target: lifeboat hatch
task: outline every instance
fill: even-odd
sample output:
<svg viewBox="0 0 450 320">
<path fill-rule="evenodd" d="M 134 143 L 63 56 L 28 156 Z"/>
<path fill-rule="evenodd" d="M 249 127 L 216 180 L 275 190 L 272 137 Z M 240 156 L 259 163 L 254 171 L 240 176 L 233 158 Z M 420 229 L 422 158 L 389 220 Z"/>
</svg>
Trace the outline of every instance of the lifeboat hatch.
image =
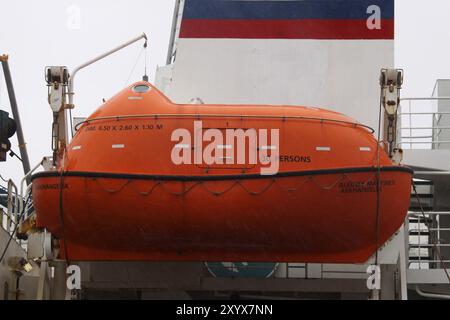
<svg viewBox="0 0 450 320">
<path fill-rule="evenodd" d="M 137 84 L 139 85 L 135 85 L 132 89 L 133 92 L 142 94 L 145 93 L 149 92 L 151 89 L 151 87 L 149 85 L 145 84 Z"/>
</svg>

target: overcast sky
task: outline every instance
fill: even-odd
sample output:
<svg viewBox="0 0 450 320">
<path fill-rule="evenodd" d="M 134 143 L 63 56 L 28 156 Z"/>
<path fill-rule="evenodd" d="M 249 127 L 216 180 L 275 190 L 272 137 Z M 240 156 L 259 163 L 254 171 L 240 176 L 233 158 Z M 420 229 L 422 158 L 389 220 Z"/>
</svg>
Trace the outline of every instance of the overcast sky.
<svg viewBox="0 0 450 320">
<path fill-rule="evenodd" d="M 165 65 L 175 0 L 27 0 L 23 1 L 3 0 L 0 10 L 0 54 L 6 53 L 10 55 L 10 64 L 32 165 L 36 164 L 43 156 L 51 154 L 51 128 L 52 114 L 46 101 L 47 95 L 44 79 L 44 67 L 48 65 L 67 65 L 70 69 L 142 32 L 149 34 L 149 69 L 152 80 L 157 65 Z M 450 78 L 450 0 L 396 0 L 396 66 L 405 69 L 405 81 L 404 96 L 429 96 L 437 78 Z M 110 97 L 126 85 L 137 80 L 142 76 L 144 64 L 143 55 L 138 62 L 135 72 L 129 77 L 141 49 L 141 44 L 136 44 L 81 72 L 77 77 L 77 91 L 75 116 L 87 116 L 101 104 L 101 99 Z M 19 161 L 10 158 L 7 163 L 0 163 L 0 174 L 6 178 L 12 177 L 17 181 L 23 176 Z M 9 103 L 2 72 L 0 72 L 0 108 L 9 111 Z M 71 19 L 79 8 L 81 20 Z M 13 148 L 18 152 L 17 143 L 14 139 Z"/>
</svg>

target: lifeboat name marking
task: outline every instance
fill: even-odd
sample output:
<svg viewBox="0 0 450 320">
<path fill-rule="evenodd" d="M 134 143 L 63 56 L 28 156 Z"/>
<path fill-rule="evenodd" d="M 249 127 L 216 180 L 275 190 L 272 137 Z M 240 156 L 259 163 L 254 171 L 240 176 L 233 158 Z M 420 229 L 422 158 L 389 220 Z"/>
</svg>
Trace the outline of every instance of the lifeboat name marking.
<svg viewBox="0 0 450 320">
<path fill-rule="evenodd" d="M 38 190 L 59 190 L 60 188 L 60 184 L 44 184 L 42 185 L 37 185 L 36 188 Z M 68 184 L 64 184 L 63 189 L 69 189 Z"/>
<path fill-rule="evenodd" d="M 354 182 L 342 182 L 339 184 L 339 188 L 342 193 L 372 193 L 377 191 L 377 182 L 375 181 L 356 181 Z M 393 180 L 384 180 L 380 181 L 380 191 L 387 187 L 391 187 L 395 185 L 397 181 Z"/>
</svg>

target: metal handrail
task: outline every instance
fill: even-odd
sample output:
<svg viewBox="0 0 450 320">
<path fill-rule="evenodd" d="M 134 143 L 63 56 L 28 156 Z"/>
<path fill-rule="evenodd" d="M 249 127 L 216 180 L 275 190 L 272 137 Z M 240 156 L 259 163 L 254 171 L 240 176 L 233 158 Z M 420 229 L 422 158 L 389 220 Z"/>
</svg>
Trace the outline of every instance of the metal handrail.
<svg viewBox="0 0 450 320">
<path fill-rule="evenodd" d="M 7 202 L 6 206 L 7 208 L 6 212 L 3 210 L 1 210 L 0 222 L 0 226 L 16 241 L 21 242 L 17 238 L 15 232 L 20 222 L 19 219 L 19 208 L 22 201 L 18 193 L 18 188 L 11 179 L 8 182 L 7 195 L 6 193 L 7 198 Z M 7 223 L 3 226 L 4 222 Z"/>
<path fill-rule="evenodd" d="M 402 127 L 401 130 L 450 130 L 450 126 L 440 127 L 436 127 L 432 126 L 434 127 Z"/>
<path fill-rule="evenodd" d="M 412 150 L 414 145 L 427 145 L 428 148 L 434 149 L 441 144 L 445 145 L 450 144 L 450 141 L 438 141 L 442 131 L 450 130 L 450 126 L 439 126 L 444 115 L 450 116 L 450 112 L 427 112 L 413 111 L 413 107 L 412 102 L 417 101 L 450 101 L 450 97 L 413 97 L 411 98 L 402 98 L 400 102 L 407 102 L 407 104 L 400 104 L 401 109 L 398 114 L 399 126 L 398 146 L 403 147 L 408 144 Z M 427 127 L 418 127 L 413 125 L 413 116 L 431 116 L 430 120 L 434 125 Z M 414 136 L 414 132 L 418 130 L 432 130 L 433 132 L 432 136 L 427 138 L 432 140 L 430 141 L 416 141 L 419 139 L 426 139 L 421 136 Z M 401 122 L 405 117 L 409 117 L 409 127 L 402 127 Z M 404 130 L 409 130 L 409 136 L 404 138 Z M 405 111 L 407 108 L 409 112 Z M 406 138 L 409 141 L 405 141 Z"/>
<path fill-rule="evenodd" d="M 450 244 L 443 244 L 437 243 L 435 244 L 420 244 L 421 249 L 422 248 L 426 248 L 441 247 L 450 247 Z M 410 246 L 419 246 L 419 244 L 410 244 Z M 423 236 L 425 236 L 424 234 Z"/>
<path fill-rule="evenodd" d="M 411 98 L 401 98 L 400 101 L 433 101 L 446 100 L 450 100 L 450 97 L 413 97 Z"/>
<path fill-rule="evenodd" d="M 440 294 L 425 292 L 420 289 L 419 285 L 416 285 L 416 292 L 421 296 L 426 298 L 437 299 L 450 300 L 450 295 L 444 294 Z"/>
<path fill-rule="evenodd" d="M 405 144 L 438 144 L 450 144 L 450 141 L 409 141 L 405 142 L 402 142 L 398 143 L 399 146 Z"/>
<path fill-rule="evenodd" d="M 86 62 L 80 65 L 74 69 L 69 80 L 69 104 L 73 105 L 73 101 L 75 85 L 75 77 L 79 71 L 117 52 L 144 38 L 147 43 L 147 37 L 145 33 L 143 33 L 138 36 L 112 49 Z"/>
<path fill-rule="evenodd" d="M 24 196 L 24 185 L 28 178 L 31 177 L 34 172 L 43 164 L 46 159 L 47 158 L 43 158 L 39 163 L 38 165 L 37 165 L 32 169 L 22 178 L 20 186 L 20 197 L 23 201 L 24 200 L 26 199 L 25 195 L 28 195 L 31 189 L 32 185 L 31 183 L 27 186 L 26 191 L 25 189 L 26 193 Z M 18 212 L 23 212 L 24 208 L 24 203 L 25 202 L 21 201 L 20 206 L 20 211 Z"/>
<path fill-rule="evenodd" d="M 433 136 L 402 136 L 402 139 L 426 139 L 433 138 Z"/>
<path fill-rule="evenodd" d="M 450 263 L 450 260 L 429 260 L 423 259 L 425 260 L 421 260 L 422 263 Z M 417 261 L 410 261 L 409 264 L 410 265 L 416 263 L 420 263 Z"/>
<path fill-rule="evenodd" d="M 428 231 L 450 231 L 450 228 L 428 228 Z M 420 232 L 424 230 L 420 228 L 417 229 L 411 229 L 409 230 L 410 234 L 412 232 Z"/>
<path fill-rule="evenodd" d="M 450 212 L 444 211 L 441 212 L 437 211 L 433 211 L 429 212 L 425 212 L 426 215 L 450 215 Z M 421 211 L 409 211 L 408 214 L 408 216 L 412 216 L 417 218 L 418 217 L 423 218 L 421 214 Z M 418 215 L 419 216 L 414 216 L 414 215 Z"/>
<path fill-rule="evenodd" d="M 416 115 L 434 115 L 439 114 L 450 115 L 450 112 L 403 112 L 398 114 L 399 116 Z"/>
<path fill-rule="evenodd" d="M 410 238 L 409 248 L 413 250 L 413 255 L 410 254 L 410 258 L 415 258 L 418 260 L 409 260 L 409 266 L 417 263 L 420 270 L 424 265 L 428 268 L 432 269 L 437 268 L 440 263 L 449 263 L 448 259 L 438 259 L 432 249 L 443 248 L 450 248 L 450 243 L 442 243 L 442 234 L 450 232 L 450 228 L 440 228 L 440 216 L 450 216 L 450 211 L 438 211 L 424 212 L 408 211 L 408 218 L 417 219 L 417 222 L 408 224 L 414 226 L 408 230 L 408 235 L 411 237 L 416 237 L 414 241 Z M 429 219 L 434 222 L 429 223 L 428 220 Z M 423 250 L 427 250 L 425 254 Z"/>
<path fill-rule="evenodd" d="M 26 184 L 28 179 L 44 162 L 46 158 L 44 158 L 41 162 L 26 174 L 21 181 L 20 192 L 19 192 L 18 188 L 12 180 L 8 180 L 7 197 L 7 211 L 1 210 L 0 215 L 0 226 L 2 229 L 4 220 L 6 217 L 6 225 L 5 231 L 12 236 L 14 240 L 23 246 L 23 242 L 17 238 L 16 230 L 21 223 L 27 218 L 28 218 L 31 210 L 29 209 L 33 207 L 31 203 L 28 203 L 32 195 L 32 183 L 28 184 L 24 190 L 24 185 Z"/>
<path fill-rule="evenodd" d="M 15 214 L 15 210 L 18 208 L 20 199 L 19 199 L 17 190 L 18 191 L 17 187 L 12 180 L 8 180 L 8 200 L 7 211 L 6 215 L 8 220 L 9 218 L 9 222 L 7 222 L 7 232 L 11 234 L 11 222 L 15 226 L 17 225 L 18 221 L 17 222 L 17 217 Z"/>
</svg>

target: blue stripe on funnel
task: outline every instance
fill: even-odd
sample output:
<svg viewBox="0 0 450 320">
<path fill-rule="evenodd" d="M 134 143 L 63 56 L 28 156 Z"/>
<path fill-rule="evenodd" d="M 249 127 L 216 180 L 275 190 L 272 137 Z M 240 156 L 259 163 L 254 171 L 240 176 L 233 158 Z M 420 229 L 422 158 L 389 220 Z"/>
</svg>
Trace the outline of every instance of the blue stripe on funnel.
<svg viewBox="0 0 450 320">
<path fill-rule="evenodd" d="M 185 19 L 324 19 L 328 20 L 335 19 L 367 19 L 369 15 L 367 11 L 370 5 L 377 5 L 381 8 L 382 19 L 394 19 L 394 0 L 327 0 L 267 1 L 217 0 L 186 0 L 183 17 Z"/>
</svg>

